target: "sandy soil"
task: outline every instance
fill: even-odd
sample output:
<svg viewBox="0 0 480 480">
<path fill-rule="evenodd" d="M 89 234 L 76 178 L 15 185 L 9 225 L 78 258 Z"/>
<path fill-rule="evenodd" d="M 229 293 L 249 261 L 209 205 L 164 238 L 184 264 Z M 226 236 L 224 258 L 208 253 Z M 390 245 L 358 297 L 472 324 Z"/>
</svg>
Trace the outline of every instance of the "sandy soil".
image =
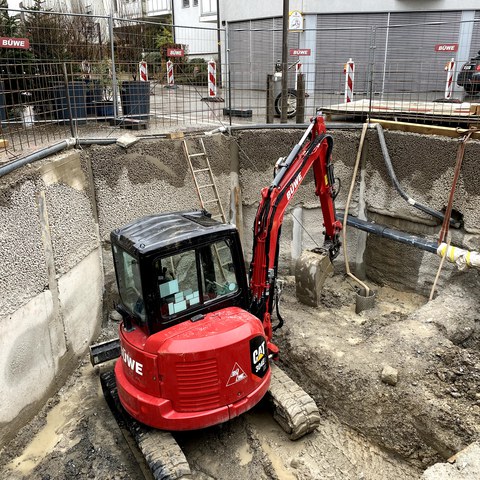
<svg viewBox="0 0 480 480">
<path fill-rule="evenodd" d="M 355 288 L 341 274 L 328 279 L 325 286 L 322 305 L 315 309 L 301 305 L 295 300 L 293 282 L 288 282 L 282 305 L 286 325 L 277 336 L 282 352 L 282 366 L 317 400 L 323 420 L 317 431 L 292 443 L 272 418 L 268 403 L 262 403 L 248 413 L 226 424 L 204 430 L 175 435 L 186 455 L 196 479 L 327 479 L 351 480 L 417 479 L 427 466 L 442 460 L 480 438 L 480 395 L 479 310 L 476 299 L 470 299 L 469 288 L 479 290 L 475 280 L 460 281 L 428 305 L 423 297 L 378 287 L 376 307 L 357 316 L 354 311 Z M 0 454 L 0 478 L 55 480 L 70 478 L 117 479 L 142 479 L 145 466 L 138 462 L 103 399 L 98 377 L 101 368 L 92 368 L 86 356 L 62 389 Z M 387 365 L 398 375 L 396 384 L 386 377 L 382 380 L 382 371 Z M 116 325 L 111 321 L 102 333 L 101 340 L 114 336 Z M 462 322 L 446 322 L 461 311 Z"/>
</svg>

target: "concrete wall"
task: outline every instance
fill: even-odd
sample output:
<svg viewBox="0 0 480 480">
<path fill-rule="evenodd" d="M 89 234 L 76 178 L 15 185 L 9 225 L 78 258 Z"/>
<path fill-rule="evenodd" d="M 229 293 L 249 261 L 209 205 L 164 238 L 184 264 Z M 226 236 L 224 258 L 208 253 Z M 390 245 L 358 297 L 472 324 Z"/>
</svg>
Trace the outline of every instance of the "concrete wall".
<svg viewBox="0 0 480 480">
<path fill-rule="evenodd" d="M 0 186 L 0 272 L 0 329 L 0 394 L 3 399 L 0 409 L 0 445 L 30 418 L 76 366 L 76 360 L 95 338 L 101 326 L 103 305 L 110 309 L 115 289 L 109 242 L 109 231 L 134 219 L 151 213 L 196 208 L 198 203 L 192 179 L 185 161 L 181 140 L 143 140 L 125 151 L 118 146 L 92 147 L 81 152 L 71 151 L 18 170 L 2 178 Z M 250 259 L 253 221 L 262 187 L 272 182 L 274 161 L 288 153 L 301 136 L 301 130 L 235 132 L 235 140 L 220 135 L 204 139 L 226 212 L 230 202 L 231 152 L 239 152 L 239 178 L 243 203 L 243 232 L 245 256 Z M 446 204 L 453 174 L 457 144 L 456 140 L 386 131 L 386 140 L 399 181 L 410 195 L 438 210 Z M 428 292 L 440 260 L 433 255 L 353 230 L 348 228 L 348 250 L 351 267 L 368 275 L 369 280 Z M 375 131 L 368 131 L 362 173 L 362 194 L 357 180 L 350 212 L 356 214 L 363 210 L 368 219 L 433 239 L 438 235 L 438 224 L 399 199 L 386 172 Z M 281 273 L 291 273 L 292 259 L 302 249 L 323 243 L 321 210 L 314 192 L 313 177 L 307 177 L 292 201 L 283 224 L 280 261 Z M 472 141 L 467 146 L 454 206 L 464 214 L 465 229 L 452 232 L 453 244 L 480 250 L 479 220 L 480 186 L 476 183 L 480 142 Z M 357 131 L 333 131 L 335 175 L 341 179 L 342 189 L 336 202 L 339 212 L 345 205 L 360 135 Z M 445 282 L 455 269 L 446 264 L 440 282 Z M 338 273 L 345 269 L 342 253 L 334 264 Z M 291 215 L 293 209 L 303 228 Z"/>
<path fill-rule="evenodd" d="M 86 164 L 76 151 L 51 160 L 21 169 L 3 178 L 0 187 L 0 242 L 1 246 L 0 267 L 1 272 L 0 323 L 2 331 L 0 338 L 0 394 L 3 400 L 0 406 L 0 444 L 31 416 L 61 382 L 63 377 L 71 372 L 75 357 L 83 353 L 93 337 L 98 333 L 101 322 L 101 304 L 103 288 L 103 274 L 100 261 L 98 236 L 89 196 L 89 184 L 86 172 Z"/>
</svg>

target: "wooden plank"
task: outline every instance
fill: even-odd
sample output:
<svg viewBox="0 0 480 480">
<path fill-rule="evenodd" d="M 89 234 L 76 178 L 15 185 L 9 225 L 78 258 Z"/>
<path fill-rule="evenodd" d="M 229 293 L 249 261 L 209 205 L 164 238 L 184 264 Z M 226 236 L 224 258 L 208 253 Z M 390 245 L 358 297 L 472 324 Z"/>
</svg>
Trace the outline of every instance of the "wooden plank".
<svg viewBox="0 0 480 480">
<path fill-rule="evenodd" d="M 377 119 L 370 119 L 370 123 L 379 123 L 384 128 L 388 130 L 394 130 L 412 133 L 416 133 L 426 135 L 437 135 L 457 138 L 465 134 L 469 130 L 465 129 L 460 129 L 440 126 L 419 124 L 405 122 Z M 471 138 L 480 139 L 480 131 L 473 134 Z"/>
<path fill-rule="evenodd" d="M 0 148 L 6 148 L 10 145 L 9 144 L 8 140 L 4 139 L 0 139 Z"/>
<path fill-rule="evenodd" d="M 184 137 L 184 132 L 176 131 L 178 132 L 171 132 L 166 134 L 166 138 L 169 139 L 183 139 Z"/>
</svg>

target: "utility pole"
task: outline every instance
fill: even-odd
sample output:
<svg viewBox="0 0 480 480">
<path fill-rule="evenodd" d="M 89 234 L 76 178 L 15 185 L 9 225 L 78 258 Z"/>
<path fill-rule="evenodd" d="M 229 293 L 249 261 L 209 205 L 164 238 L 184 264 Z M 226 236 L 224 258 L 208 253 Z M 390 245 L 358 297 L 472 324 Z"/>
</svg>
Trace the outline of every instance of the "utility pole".
<svg viewBox="0 0 480 480">
<path fill-rule="evenodd" d="M 289 0 L 283 0 L 283 15 L 282 38 L 282 77 L 281 110 L 281 123 L 287 123 L 287 90 L 288 58 L 288 27 L 289 5 Z"/>
</svg>

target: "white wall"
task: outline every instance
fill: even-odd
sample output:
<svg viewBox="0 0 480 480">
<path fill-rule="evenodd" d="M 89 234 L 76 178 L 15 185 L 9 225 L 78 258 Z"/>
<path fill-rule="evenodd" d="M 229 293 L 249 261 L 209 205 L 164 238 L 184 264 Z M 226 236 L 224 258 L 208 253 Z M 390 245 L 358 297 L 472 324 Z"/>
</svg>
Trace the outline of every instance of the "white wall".
<svg viewBox="0 0 480 480">
<path fill-rule="evenodd" d="M 183 26 L 175 28 L 175 39 L 176 43 L 185 44 L 189 46 L 189 57 L 195 56 L 209 58 L 216 55 L 218 50 L 217 45 L 217 39 L 216 22 L 205 22 L 201 20 L 201 0 L 198 1 L 198 6 L 193 6 L 193 0 L 190 0 L 190 7 L 186 8 L 183 7 L 183 0 L 173 0 L 174 4 L 174 24 Z M 195 28 L 187 28 L 189 27 L 197 27 Z"/>
</svg>

